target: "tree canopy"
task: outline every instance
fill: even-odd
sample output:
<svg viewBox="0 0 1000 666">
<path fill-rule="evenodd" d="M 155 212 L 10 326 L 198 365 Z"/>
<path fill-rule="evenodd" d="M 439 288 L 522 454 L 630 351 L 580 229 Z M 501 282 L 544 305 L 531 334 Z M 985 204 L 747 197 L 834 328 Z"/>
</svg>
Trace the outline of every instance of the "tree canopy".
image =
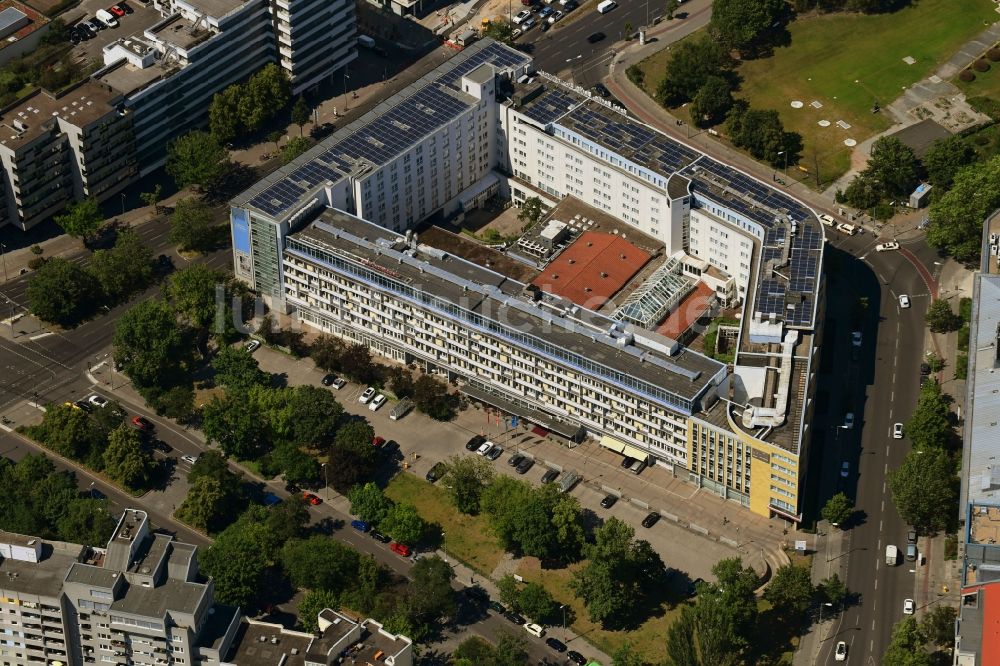
<svg viewBox="0 0 1000 666">
<path fill-rule="evenodd" d="M 842 492 L 838 492 L 828 500 L 821 511 L 821 517 L 834 525 L 841 525 L 847 521 L 849 517 L 853 514 L 855 509 L 853 501 Z"/>
<path fill-rule="evenodd" d="M 479 456 L 452 456 L 447 462 L 447 470 L 443 476 L 444 486 L 450 495 L 455 506 L 460 512 L 467 514 L 475 514 L 479 512 L 480 498 L 483 492 L 492 480 L 494 476 L 493 466 L 488 460 Z"/>
<path fill-rule="evenodd" d="M 797 133 L 785 131 L 777 111 L 753 109 L 747 106 L 745 102 L 739 101 L 731 109 L 727 118 L 725 129 L 734 145 L 747 150 L 754 158 L 766 161 L 776 167 L 795 163 L 802 148 L 802 138 Z"/>
<path fill-rule="evenodd" d="M 67 327 L 76 325 L 94 310 L 100 294 L 100 287 L 90 273 L 74 262 L 58 257 L 52 257 L 43 263 L 41 267 L 29 277 L 26 293 L 29 308 L 31 312 L 44 321 Z"/>
<path fill-rule="evenodd" d="M 946 452 L 940 449 L 929 448 L 922 451 L 910 450 L 899 469 L 890 471 L 888 479 L 893 500 L 902 518 L 919 529 L 932 533 L 947 527 L 957 512 L 957 489 L 958 482 L 955 465 Z"/>
<path fill-rule="evenodd" d="M 152 299 L 138 303 L 123 314 L 119 319 L 114 333 L 115 361 L 126 375 L 139 387 L 168 387 L 174 385 L 183 374 L 186 361 L 190 358 L 187 338 L 179 326 L 170 308 L 161 301 Z"/>
<path fill-rule="evenodd" d="M 94 251 L 90 259 L 88 269 L 101 288 L 107 301 L 118 302 L 134 292 L 143 289 L 151 283 L 153 276 L 152 250 L 142 242 L 134 231 L 128 229 L 120 231 L 112 249 Z"/>
<path fill-rule="evenodd" d="M 693 100 L 709 79 L 731 71 L 736 64 L 724 47 L 717 41 L 705 36 L 683 40 L 674 46 L 662 80 L 658 86 L 656 96 L 661 104 L 673 106 Z"/>
<path fill-rule="evenodd" d="M 193 130 L 177 138 L 169 145 L 166 166 L 166 171 L 181 189 L 194 186 L 203 191 L 212 189 L 230 169 L 229 153 L 216 136 L 208 132 Z"/>
<path fill-rule="evenodd" d="M 156 464 L 148 450 L 144 449 L 139 433 L 134 429 L 123 423 L 109 434 L 107 447 L 104 451 L 103 455 L 105 471 L 109 477 L 126 487 L 135 490 L 145 489 L 148 485 L 155 468 Z"/>
<path fill-rule="evenodd" d="M 922 161 L 926 171 L 929 182 L 936 188 L 946 190 L 952 187 L 956 173 L 965 166 L 973 163 L 976 159 L 976 154 L 972 146 L 961 136 L 951 136 L 934 142 L 924 155 Z"/>
<path fill-rule="evenodd" d="M 181 251 L 206 251 L 211 249 L 215 241 L 217 227 L 211 207 L 199 198 L 189 197 L 177 202 L 170 217 L 170 241 L 176 244 Z"/>
<path fill-rule="evenodd" d="M 933 332 L 940 333 L 945 333 L 954 331 L 959 329 L 963 323 L 961 317 L 955 314 L 947 300 L 941 299 L 935 299 L 929 307 L 925 315 L 925 321 Z"/>
<path fill-rule="evenodd" d="M 67 234 L 76 238 L 86 238 L 90 236 L 100 227 L 104 220 L 95 198 L 90 197 L 78 202 L 70 203 L 67 207 L 65 212 L 53 218 L 57 225 Z"/>
<path fill-rule="evenodd" d="M 725 47 L 753 53 L 765 43 L 770 32 L 774 30 L 772 26 L 784 16 L 786 9 L 784 0 L 716 0 L 713 4 L 711 19 L 709 23 L 709 33 Z"/>
<path fill-rule="evenodd" d="M 374 482 L 368 482 L 363 485 L 357 485 L 347 494 L 351 505 L 351 513 L 366 522 L 377 525 L 385 519 L 394 504 Z"/>
<path fill-rule="evenodd" d="M 930 225 L 927 232 L 927 242 L 948 252 L 958 261 L 971 262 L 978 260 L 981 248 L 983 220 L 993 211 L 1000 207 L 1000 154 L 986 162 L 964 167 L 955 174 L 952 189 L 931 204 L 929 211 Z"/>
<path fill-rule="evenodd" d="M 921 389 L 916 408 L 905 426 L 905 431 L 916 450 L 924 450 L 934 448 L 941 449 L 946 447 L 952 434 L 949 405 L 942 394 L 940 385 L 936 380 L 926 381 Z"/>
</svg>

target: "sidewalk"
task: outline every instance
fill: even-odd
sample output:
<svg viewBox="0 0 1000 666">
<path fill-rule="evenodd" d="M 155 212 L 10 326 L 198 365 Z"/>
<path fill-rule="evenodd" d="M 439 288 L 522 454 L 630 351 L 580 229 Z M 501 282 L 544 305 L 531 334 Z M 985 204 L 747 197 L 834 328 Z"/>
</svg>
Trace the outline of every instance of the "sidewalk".
<svg viewBox="0 0 1000 666">
<path fill-rule="evenodd" d="M 842 581 L 846 581 L 848 560 L 846 554 L 850 548 L 851 534 L 829 524 L 824 519 L 817 524 L 819 546 L 813 557 L 811 573 L 811 582 L 815 585 L 837 573 Z M 811 666 L 819 662 L 819 654 L 827 641 L 833 636 L 840 624 L 844 610 L 830 609 L 821 622 L 814 622 L 800 638 L 799 646 L 794 655 L 793 665 L 798 666 Z"/>
</svg>

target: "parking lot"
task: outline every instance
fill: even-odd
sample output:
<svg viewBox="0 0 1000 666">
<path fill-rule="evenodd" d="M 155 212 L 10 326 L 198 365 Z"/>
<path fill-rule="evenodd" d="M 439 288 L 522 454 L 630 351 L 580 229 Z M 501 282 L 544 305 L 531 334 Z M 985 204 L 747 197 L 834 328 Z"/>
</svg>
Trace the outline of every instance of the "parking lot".
<svg viewBox="0 0 1000 666">
<path fill-rule="evenodd" d="M 149 27 L 162 19 L 161 15 L 151 4 L 147 6 L 139 0 L 127 0 L 127 4 L 133 9 L 133 13 L 117 18 L 119 24 L 118 28 L 107 28 L 98 32 L 92 39 L 82 41 L 73 48 L 74 58 L 83 61 L 103 61 L 102 49 L 110 43 L 120 38 L 141 34 Z M 68 24 L 72 26 L 94 18 L 98 10 L 107 9 L 116 3 L 111 0 L 86 0 L 73 11 L 66 14 Z"/>
<path fill-rule="evenodd" d="M 710 569 L 718 560 L 738 555 L 755 566 L 761 566 L 762 548 L 771 547 L 782 538 L 781 522 L 762 519 L 742 508 L 686 483 L 663 468 L 651 467 L 638 476 L 620 466 L 621 456 L 589 441 L 571 449 L 555 438 L 536 436 L 521 425 L 511 428 L 492 414 L 471 407 L 449 422 L 436 422 L 414 410 L 398 421 L 388 419 L 394 403 L 391 399 L 375 413 L 357 400 L 366 387 L 348 383 L 343 389 L 333 391 L 348 413 L 367 417 L 378 436 L 398 442 L 409 472 L 422 478 L 435 463 L 455 455 L 476 455 L 465 450 L 465 443 L 475 435 L 483 434 L 506 449 L 494 463 L 495 471 L 538 484 L 547 469 L 576 470 L 584 479 L 570 491 L 580 500 L 582 507 L 602 518 L 614 515 L 634 526 L 638 537 L 649 540 L 667 564 L 692 578 L 712 579 Z M 307 359 L 292 361 L 285 355 L 263 347 L 254 354 L 263 370 L 284 376 L 289 385 L 306 384 L 319 385 L 323 374 Z M 515 451 L 535 457 L 536 465 L 521 477 L 506 462 Z M 640 526 L 641 520 L 653 509 L 665 516 L 649 530 Z M 599 502 L 610 492 L 623 496 L 611 509 L 602 509 Z"/>
</svg>

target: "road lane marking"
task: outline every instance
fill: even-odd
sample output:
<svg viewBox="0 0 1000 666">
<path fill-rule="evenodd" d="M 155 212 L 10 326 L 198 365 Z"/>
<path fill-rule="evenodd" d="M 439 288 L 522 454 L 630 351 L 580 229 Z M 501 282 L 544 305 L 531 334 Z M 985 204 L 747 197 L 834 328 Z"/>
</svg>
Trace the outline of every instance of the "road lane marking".
<svg viewBox="0 0 1000 666">
<path fill-rule="evenodd" d="M 54 333 L 50 331 L 44 333 L 38 334 L 30 337 L 29 340 L 34 341 L 54 335 Z"/>
</svg>

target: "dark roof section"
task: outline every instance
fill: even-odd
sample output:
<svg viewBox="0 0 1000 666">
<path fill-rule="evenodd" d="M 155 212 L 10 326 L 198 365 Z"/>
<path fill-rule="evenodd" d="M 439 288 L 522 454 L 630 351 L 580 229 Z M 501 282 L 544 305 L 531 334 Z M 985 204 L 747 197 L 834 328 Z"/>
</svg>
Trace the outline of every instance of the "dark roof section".
<svg viewBox="0 0 1000 666">
<path fill-rule="evenodd" d="M 922 159 L 928 150 L 936 141 L 952 136 L 951 132 L 932 119 L 926 119 L 922 121 L 891 134 L 890 136 L 898 139 L 913 150 L 916 156 Z"/>
</svg>

